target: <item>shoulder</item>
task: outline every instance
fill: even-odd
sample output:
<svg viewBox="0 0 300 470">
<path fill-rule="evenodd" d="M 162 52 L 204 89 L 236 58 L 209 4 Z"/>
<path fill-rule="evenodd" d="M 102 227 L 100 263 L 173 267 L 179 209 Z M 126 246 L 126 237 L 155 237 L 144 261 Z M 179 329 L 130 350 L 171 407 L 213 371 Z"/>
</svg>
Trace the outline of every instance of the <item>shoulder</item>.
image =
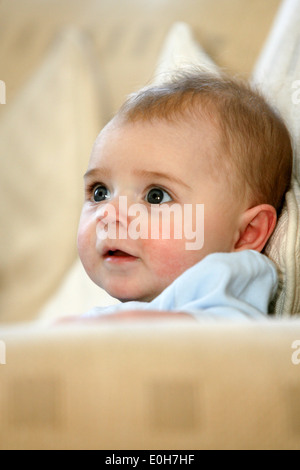
<svg viewBox="0 0 300 470">
<path fill-rule="evenodd" d="M 194 289 L 198 292 L 206 293 L 207 290 L 214 291 L 221 289 L 226 290 L 236 289 L 238 292 L 249 287 L 250 283 L 254 288 L 266 287 L 270 290 L 275 292 L 278 280 L 277 272 L 274 264 L 264 255 L 258 252 L 250 250 L 243 250 L 245 251 L 230 253 L 214 253 L 207 256 L 198 263 L 189 269 L 179 278 L 175 282 L 177 288 L 185 286 L 188 292 Z"/>
<path fill-rule="evenodd" d="M 273 273 L 276 277 L 276 269 L 274 263 L 266 256 L 254 250 L 244 250 L 244 251 L 229 253 L 215 253 L 208 256 L 202 260 L 202 266 L 212 266 L 222 268 L 231 272 L 240 274 L 241 270 L 246 274 L 257 275 L 261 272 L 268 272 Z"/>
</svg>

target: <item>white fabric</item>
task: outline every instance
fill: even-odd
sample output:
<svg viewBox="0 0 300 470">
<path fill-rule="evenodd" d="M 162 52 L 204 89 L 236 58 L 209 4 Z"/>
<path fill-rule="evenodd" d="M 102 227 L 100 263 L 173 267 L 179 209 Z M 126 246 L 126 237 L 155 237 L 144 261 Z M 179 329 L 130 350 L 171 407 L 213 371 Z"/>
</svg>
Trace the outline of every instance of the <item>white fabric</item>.
<svg viewBox="0 0 300 470">
<path fill-rule="evenodd" d="M 278 316 L 289 316 L 300 313 L 300 209 L 300 189 L 298 183 L 294 180 L 291 190 L 287 193 L 285 205 L 275 231 L 266 248 L 265 252 L 277 267 L 279 275 L 279 286 L 276 301 L 273 305 L 273 312 Z"/>
<path fill-rule="evenodd" d="M 204 71 L 214 72 L 218 75 L 219 69 L 217 66 L 195 40 L 191 29 L 187 24 L 180 22 L 173 24 L 166 38 L 159 57 L 153 82 L 153 84 L 158 84 L 167 79 L 175 71 L 187 68 L 192 65 L 196 65 Z"/>
<path fill-rule="evenodd" d="M 271 102 L 276 105 L 284 117 L 288 125 L 294 140 L 295 158 L 294 171 L 300 183 L 300 4 L 299 0 L 287 0 L 284 1 L 275 21 L 271 32 L 253 72 L 252 81 L 260 86 Z"/>
<path fill-rule="evenodd" d="M 277 302 L 274 306 L 274 313 L 279 316 L 287 316 L 300 313 L 300 188 L 299 184 L 300 178 L 300 49 L 300 2 L 296 0 L 286 0 L 282 5 L 271 32 L 253 73 L 252 81 L 260 87 L 270 102 L 278 108 L 287 123 L 293 139 L 294 149 L 294 173 L 296 177 L 286 198 L 286 203 L 275 232 L 267 247 L 266 252 L 278 267 L 281 279 Z"/>
</svg>

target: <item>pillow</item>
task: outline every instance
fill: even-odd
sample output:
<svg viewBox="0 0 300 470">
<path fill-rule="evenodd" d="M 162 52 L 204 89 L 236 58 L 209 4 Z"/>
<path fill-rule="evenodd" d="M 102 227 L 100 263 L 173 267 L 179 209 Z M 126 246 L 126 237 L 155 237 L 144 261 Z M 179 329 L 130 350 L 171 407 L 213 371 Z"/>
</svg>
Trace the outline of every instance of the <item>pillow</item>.
<svg viewBox="0 0 300 470">
<path fill-rule="evenodd" d="M 90 151 L 94 140 L 105 120 L 101 113 L 101 96 L 95 76 L 95 62 L 91 48 L 84 35 L 68 29 L 57 39 L 45 60 L 13 102 L 6 105 L 0 120 L 0 139 L 1 145 L 0 168 L 0 322 L 7 322 L 28 320 L 35 317 L 40 308 L 57 287 L 76 256 L 76 233 L 83 192 L 82 176 L 86 168 Z"/>
<path fill-rule="evenodd" d="M 285 0 L 282 5 L 268 39 L 255 67 L 252 78 L 252 82 L 259 85 L 270 101 L 280 110 L 286 121 L 294 140 L 295 159 L 294 164 L 294 173 L 300 183 L 300 37 L 299 33 L 300 15 L 300 4 L 298 0 Z"/>
<path fill-rule="evenodd" d="M 164 81 L 176 71 L 181 69 L 188 68 L 191 64 L 196 65 L 204 71 L 206 70 L 210 72 L 218 73 L 219 69 L 217 66 L 195 40 L 191 28 L 185 23 L 177 22 L 171 28 L 167 36 L 158 60 L 155 74 L 153 84 L 158 84 Z"/>
<path fill-rule="evenodd" d="M 294 178 L 291 188 L 287 194 L 285 204 L 277 225 L 276 229 L 265 249 L 265 254 L 276 264 L 279 275 L 279 286 L 276 297 L 271 306 L 271 312 L 277 316 L 286 317 L 300 313 L 300 188 L 298 182 Z"/>
<path fill-rule="evenodd" d="M 279 316 L 289 316 L 295 314 L 300 314 L 300 185 L 300 108 L 299 95 L 300 85 L 299 81 L 300 75 L 300 56 L 299 52 L 300 42 L 299 30 L 300 14 L 300 5 L 298 0 L 286 0 L 281 7 L 271 32 L 253 73 L 252 81 L 260 87 L 270 102 L 278 108 L 283 116 L 290 130 L 294 142 L 294 177 L 292 186 L 286 197 L 285 205 L 276 229 L 266 248 L 265 252 L 276 264 L 280 274 L 280 285 L 277 299 L 273 306 L 274 313 Z"/>
</svg>

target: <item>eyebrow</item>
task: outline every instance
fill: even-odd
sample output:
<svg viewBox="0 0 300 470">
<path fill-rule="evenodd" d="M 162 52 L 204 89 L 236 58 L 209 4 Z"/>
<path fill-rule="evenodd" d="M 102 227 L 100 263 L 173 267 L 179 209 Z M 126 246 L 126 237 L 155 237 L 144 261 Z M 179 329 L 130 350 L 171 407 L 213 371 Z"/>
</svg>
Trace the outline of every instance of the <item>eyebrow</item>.
<svg viewBox="0 0 300 470">
<path fill-rule="evenodd" d="M 93 168 L 89 170 L 84 174 L 84 179 L 95 178 L 101 176 L 109 177 L 111 176 L 111 172 L 109 169 L 105 168 Z"/>
<path fill-rule="evenodd" d="M 149 178 L 158 179 L 163 179 L 168 181 L 172 183 L 175 183 L 179 185 L 183 186 L 189 190 L 192 190 L 192 188 L 182 180 L 176 176 L 174 175 L 158 172 L 154 171 L 142 170 L 135 170 L 134 173 L 137 176 L 142 178 L 146 178 L 151 179 Z"/>
<path fill-rule="evenodd" d="M 159 172 L 155 171 L 143 170 L 134 170 L 134 175 L 141 178 L 148 179 L 163 179 L 172 183 L 175 183 L 179 185 L 183 186 L 190 191 L 192 191 L 191 187 L 181 179 L 174 175 Z M 111 172 L 108 168 L 102 167 L 104 168 L 93 168 L 87 171 L 84 176 L 84 179 L 100 176 L 107 177 L 107 178 L 111 177 Z"/>
</svg>

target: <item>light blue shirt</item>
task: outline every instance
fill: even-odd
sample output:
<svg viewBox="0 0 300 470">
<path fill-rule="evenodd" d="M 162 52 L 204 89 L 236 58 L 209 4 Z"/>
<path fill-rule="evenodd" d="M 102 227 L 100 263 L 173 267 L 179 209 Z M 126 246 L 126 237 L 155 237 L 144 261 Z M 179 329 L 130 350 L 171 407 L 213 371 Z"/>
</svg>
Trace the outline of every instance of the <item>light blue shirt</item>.
<svg viewBox="0 0 300 470">
<path fill-rule="evenodd" d="M 149 303 L 133 301 L 109 307 L 96 307 L 83 316 L 88 317 L 95 317 L 119 311 L 138 310 L 159 310 L 189 313 L 199 321 L 234 320 L 262 320 L 267 318 L 269 305 L 276 292 L 278 285 L 278 278 L 275 266 L 267 257 L 255 251 L 247 250 L 241 252 L 231 253 L 216 253 L 209 255 L 181 275 L 157 297 Z"/>
</svg>

